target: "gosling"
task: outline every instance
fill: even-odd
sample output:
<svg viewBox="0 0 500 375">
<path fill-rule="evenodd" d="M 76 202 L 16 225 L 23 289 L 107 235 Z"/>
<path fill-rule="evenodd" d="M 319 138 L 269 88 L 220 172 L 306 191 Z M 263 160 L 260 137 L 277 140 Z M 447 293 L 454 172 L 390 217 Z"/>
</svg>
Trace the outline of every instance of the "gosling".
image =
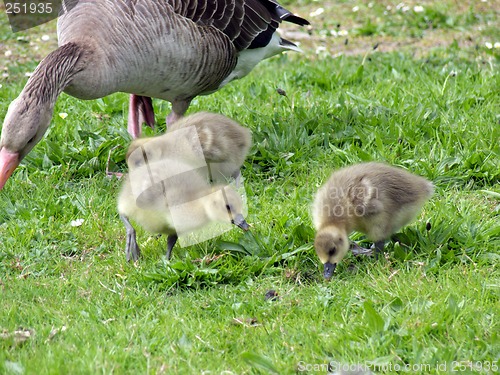
<svg viewBox="0 0 500 375">
<path fill-rule="evenodd" d="M 348 236 L 354 230 L 364 233 L 374 244 L 376 255 L 384 249 L 384 242 L 394 233 L 414 219 L 423 205 L 433 195 L 434 187 L 431 182 L 422 177 L 414 175 L 402 169 L 376 162 L 368 162 L 347 167 L 334 172 L 326 183 L 317 192 L 312 209 L 312 214 L 314 225 L 317 231 L 314 244 L 316 252 L 324 266 L 324 277 L 328 279 L 332 276 L 337 264 L 344 258 L 350 246 Z"/>
<path fill-rule="evenodd" d="M 207 165 L 209 178 L 215 183 L 226 183 L 230 178 L 235 178 L 239 187 L 241 168 L 251 145 L 251 135 L 250 131 L 224 115 L 205 112 L 200 112 L 179 120 L 170 126 L 165 134 L 157 137 L 135 139 L 130 145 L 127 156 L 129 168 L 141 167 L 146 159 L 150 162 L 173 157 L 180 158 L 196 166 Z M 139 146 L 143 149 L 143 153 L 133 153 Z"/>
<path fill-rule="evenodd" d="M 189 164 L 177 159 L 165 159 L 133 170 L 125 178 L 118 200 L 118 211 L 126 229 L 126 243 L 125 252 L 127 261 L 139 259 L 140 249 L 137 243 L 136 231 L 128 219 L 132 219 L 149 232 L 167 235 L 167 247 L 166 258 L 170 259 L 172 250 L 176 243 L 179 235 L 186 234 L 203 227 L 212 222 L 224 222 L 233 224 L 246 231 L 249 227 L 242 214 L 243 206 L 241 198 L 230 186 L 217 185 L 213 186 L 195 169 Z"/>
</svg>

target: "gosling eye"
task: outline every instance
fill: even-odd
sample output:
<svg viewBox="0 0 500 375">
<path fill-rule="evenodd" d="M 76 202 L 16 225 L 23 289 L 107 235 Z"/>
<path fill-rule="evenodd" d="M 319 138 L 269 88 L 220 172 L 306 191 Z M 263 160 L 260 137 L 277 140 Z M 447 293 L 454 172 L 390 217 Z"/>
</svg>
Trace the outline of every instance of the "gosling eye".
<svg viewBox="0 0 500 375">
<path fill-rule="evenodd" d="M 337 251 L 336 247 L 331 247 L 333 248 L 330 248 L 328 252 L 329 256 L 333 256 L 335 255 Z"/>
<path fill-rule="evenodd" d="M 228 203 L 226 206 L 227 211 L 230 212 L 231 212 L 231 207 Z"/>
</svg>

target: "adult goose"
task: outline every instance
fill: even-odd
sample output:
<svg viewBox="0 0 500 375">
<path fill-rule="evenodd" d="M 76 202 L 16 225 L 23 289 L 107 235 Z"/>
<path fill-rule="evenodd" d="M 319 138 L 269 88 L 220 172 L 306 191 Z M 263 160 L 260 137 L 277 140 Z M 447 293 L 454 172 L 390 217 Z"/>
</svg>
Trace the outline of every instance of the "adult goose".
<svg viewBox="0 0 500 375">
<path fill-rule="evenodd" d="M 280 37 L 276 32 L 281 20 L 307 26 L 308 21 L 293 14 L 272 0 L 68 0 L 66 4 L 69 11 L 58 19 L 58 48 L 42 60 L 17 99 L 12 102 L 5 117 L 0 142 L 0 190 L 21 161 L 40 140 L 50 124 L 56 99 L 63 91 L 75 97 L 86 100 L 100 98 L 115 92 L 131 93 L 129 113 L 129 132 L 135 139 L 140 133 L 140 123 L 143 118 L 150 126 L 154 120 L 150 96 L 172 102 L 172 112 L 166 120 L 170 124 L 184 114 L 195 96 L 216 91 L 232 80 L 245 76 L 262 60 L 286 50 L 299 50 L 296 45 Z"/>
</svg>

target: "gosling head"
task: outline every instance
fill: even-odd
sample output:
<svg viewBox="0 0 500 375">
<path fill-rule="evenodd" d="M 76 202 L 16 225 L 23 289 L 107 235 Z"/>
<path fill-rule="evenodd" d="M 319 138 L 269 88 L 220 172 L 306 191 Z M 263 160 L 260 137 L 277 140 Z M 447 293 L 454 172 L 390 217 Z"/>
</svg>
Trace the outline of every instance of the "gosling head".
<svg viewBox="0 0 500 375">
<path fill-rule="evenodd" d="M 21 161 L 33 148 L 41 139 L 47 130 L 52 116 L 53 109 L 51 105 L 43 106 L 33 106 L 22 97 L 18 97 L 10 105 L 4 120 L 0 142 L 0 191 L 8 179 L 12 174 Z"/>
<path fill-rule="evenodd" d="M 332 276 L 338 263 L 344 258 L 349 248 L 349 242 L 347 234 L 345 230 L 336 226 L 330 225 L 319 230 L 316 235 L 314 244 L 316 252 L 321 261 L 324 265 L 324 277 L 329 280 Z"/>
<path fill-rule="evenodd" d="M 149 137 L 151 138 L 138 138 L 133 140 L 129 146 L 126 156 L 126 160 L 129 170 L 137 169 L 155 161 L 160 160 L 161 156 L 161 148 L 154 143 L 155 138 Z"/>
<path fill-rule="evenodd" d="M 213 193 L 210 195 L 206 205 L 206 210 L 207 214 L 212 221 L 228 222 L 237 226 L 245 231 L 249 230 L 250 228 L 243 215 L 243 204 L 240 195 L 235 190 L 230 187 L 221 185 L 213 187 Z"/>
</svg>

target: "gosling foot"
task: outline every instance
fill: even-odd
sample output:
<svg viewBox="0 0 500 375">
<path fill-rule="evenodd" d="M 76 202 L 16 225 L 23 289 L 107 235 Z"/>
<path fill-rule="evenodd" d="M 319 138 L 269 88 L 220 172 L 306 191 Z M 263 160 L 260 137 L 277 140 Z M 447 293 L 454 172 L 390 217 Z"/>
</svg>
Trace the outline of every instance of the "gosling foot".
<svg viewBox="0 0 500 375">
<path fill-rule="evenodd" d="M 175 245 L 177 241 L 178 237 L 176 234 L 172 234 L 167 237 L 167 246 L 166 259 L 169 260 L 171 259 L 172 250 Z"/>
<path fill-rule="evenodd" d="M 352 242 L 350 247 L 353 254 L 353 255 L 357 256 L 361 255 L 366 256 L 373 256 L 373 248 L 364 248 L 358 245 L 357 243 L 353 242 Z"/>
<path fill-rule="evenodd" d="M 128 263 L 130 260 L 137 261 L 140 256 L 140 249 L 137 243 L 136 236 L 136 232 L 135 230 L 126 216 L 120 215 L 120 218 L 124 224 L 126 228 L 126 245 L 125 249 L 126 259 Z"/>
</svg>

